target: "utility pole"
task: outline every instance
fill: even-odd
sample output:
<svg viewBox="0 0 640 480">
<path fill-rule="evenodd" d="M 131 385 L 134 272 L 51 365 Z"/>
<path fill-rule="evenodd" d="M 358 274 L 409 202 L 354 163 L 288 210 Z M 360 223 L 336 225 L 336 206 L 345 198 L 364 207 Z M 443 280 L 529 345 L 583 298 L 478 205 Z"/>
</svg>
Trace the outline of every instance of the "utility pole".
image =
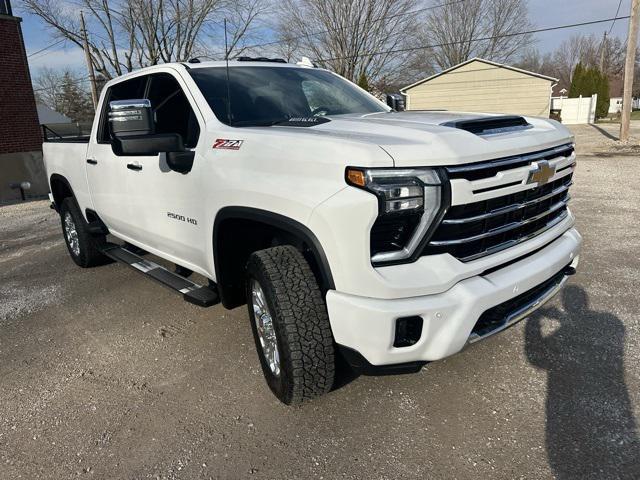
<svg viewBox="0 0 640 480">
<path fill-rule="evenodd" d="M 81 25 L 83 40 L 84 49 L 86 62 L 89 73 L 89 75 L 91 86 L 91 92 L 94 109 L 97 109 L 98 97 L 95 75 L 93 65 L 90 54 L 89 49 L 88 40 L 85 22 L 83 13 L 81 10 L 80 14 L 81 20 Z"/>
<path fill-rule="evenodd" d="M 632 107 L 632 93 L 635 64 L 635 58 L 638 36 L 638 24 L 640 17 L 640 0 L 632 0 L 631 11 L 629 23 L 627 46 L 624 76 L 624 87 L 622 113 L 620 131 L 620 141 L 627 141 L 629 137 L 630 118 Z"/>
<path fill-rule="evenodd" d="M 601 49 L 600 60 L 600 72 L 604 73 L 604 66 L 605 54 L 607 43 L 607 33 L 605 30 L 604 33 Z"/>
</svg>

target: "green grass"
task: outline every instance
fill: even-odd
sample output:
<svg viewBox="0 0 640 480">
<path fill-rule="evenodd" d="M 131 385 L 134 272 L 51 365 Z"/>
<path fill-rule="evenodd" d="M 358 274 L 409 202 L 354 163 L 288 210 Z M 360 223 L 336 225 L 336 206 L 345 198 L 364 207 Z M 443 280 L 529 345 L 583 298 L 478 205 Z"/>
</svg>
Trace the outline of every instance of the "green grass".
<svg viewBox="0 0 640 480">
<path fill-rule="evenodd" d="M 620 123 L 620 119 L 618 114 L 618 116 L 602 118 L 597 120 L 596 123 Z M 636 110 L 631 112 L 631 120 L 640 120 L 640 110 Z"/>
</svg>

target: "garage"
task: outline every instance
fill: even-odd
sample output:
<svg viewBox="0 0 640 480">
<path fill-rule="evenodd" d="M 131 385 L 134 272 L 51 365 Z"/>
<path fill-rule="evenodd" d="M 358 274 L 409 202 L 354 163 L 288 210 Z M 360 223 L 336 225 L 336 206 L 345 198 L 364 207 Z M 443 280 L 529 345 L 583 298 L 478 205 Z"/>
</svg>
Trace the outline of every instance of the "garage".
<svg viewBox="0 0 640 480">
<path fill-rule="evenodd" d="M 478 58 L 474 58 L 410 85 L 400 89 L 406 97 L 407 110 L 442 110 L 499 113 L 549 117 L 552 87 L 557 83 L 557 79 L 536 73 Z"/>
</svg>

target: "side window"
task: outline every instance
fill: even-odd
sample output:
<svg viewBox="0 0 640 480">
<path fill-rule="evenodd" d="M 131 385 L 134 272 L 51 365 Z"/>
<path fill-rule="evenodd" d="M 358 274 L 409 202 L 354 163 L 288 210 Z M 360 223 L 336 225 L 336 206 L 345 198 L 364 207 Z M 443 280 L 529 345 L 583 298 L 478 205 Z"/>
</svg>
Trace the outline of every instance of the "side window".
<svg viewBox="0 0 640 480">
<path fill-rule="evenodd" d="M 110 87 L 105 97 L 104 103 L 102 107 L 101 116 L 98 133 L 98 139 L 99 143 L 110 143 L 111 137 L 110 126 L 108 120 L 109 102 L 116 100 L 139 99 L 144 97 L 145 89 L 148 76 L 142 76 L 118 83 Z"/>
<path fill-rule="evenodd" d="M 194 112 L 177 80 L 172 75 L 165 73 L 149 75 L 149 84 L 146 98 L 150 99 L 155 118 L 155 133 L 179 133 L 182 137 L 185 147 L 192 148 L 196 146 L 200 132 L 199 126 Z"/>
</svg>

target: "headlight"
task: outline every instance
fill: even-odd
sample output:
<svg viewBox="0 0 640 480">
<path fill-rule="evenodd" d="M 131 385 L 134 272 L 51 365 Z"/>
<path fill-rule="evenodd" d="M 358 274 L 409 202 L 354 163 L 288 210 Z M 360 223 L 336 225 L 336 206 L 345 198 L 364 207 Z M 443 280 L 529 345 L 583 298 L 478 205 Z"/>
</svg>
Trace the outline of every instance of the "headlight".
<svg viewBox="0 0 640 480">
<path fill-rule="evenodd" d="M 442 182 L 437 170 L 425 168 L 405 169 L 370 169 L 347 167 L 345 178 L 348 184 L 368 191 L 377 196 L 379 204 L 379 215 L 372 228 L 370 246 L 372 263 L 377 264 L 405 260 L 413 255 L 439 212 L 442 202 Z"/>
</svg>

